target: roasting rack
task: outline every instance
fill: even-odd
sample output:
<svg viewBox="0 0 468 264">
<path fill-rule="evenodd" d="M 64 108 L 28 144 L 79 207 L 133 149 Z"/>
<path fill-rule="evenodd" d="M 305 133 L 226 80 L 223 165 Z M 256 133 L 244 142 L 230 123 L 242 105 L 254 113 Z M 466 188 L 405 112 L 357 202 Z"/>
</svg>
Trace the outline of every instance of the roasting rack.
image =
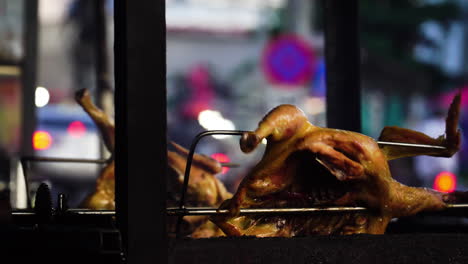
<svg viewBox="0 0 468 264">
<path fill-rule="evenodd" d="M 251 131 L 233 130 L 211 130 L 198 133 L 192 141 L 187 158 L 183 184 L 180 195 L 179 207 L 166 207 L 166 214 L 177 218 L 175 234 L 179 237 L 183 217 L 193 215 L 204 216 L 229 214 L 229 210 L 223 209 L 200 207 L 185 207 L 186 197 L 192 163 L 196 147 L 202 138 L 214 135 L 223 135 L 240 136 Z M 296 214 L 315 214 L 332 213 L 334 214 L 356 212 L 366 212 L 368 209 L 364 207 L 314 207 L 310 208 L 240 208 L 239 215 L 252 215 L 259 214 L 263 215 Z M 72 208 L 68 208 L 64 194 L 59 194 L 57 207 L 49 212 L 53 215 L 65 215 L 78 217 L 83 216 L 98 216 L 115 217 L 115 210 L 96 210 Z M 27 184 L 28 180 L 28 167 L 30 162 L 57 162 L 107 164 L 111 159 L 84 159 L 62 158 L 40 157 L 22 157 L 21 162 L 24 179 Z M 468 215 L 468 204 L 449 204 L 446 210 L 438 212 L 429 212 L 423 214 L 442 215 L 449 215 L 464 216 Z M 382 146 L 386 145 L 406 147 L 441 149 L 446 148 L 441 146 L 406 143 L 377 141 L 378 144 Z M 28 210 L 13 210 L 11 215 L 22 217 L 33 217 L 38 213 L 32 209 L 31 200 L 29 196 L 29 189 L 27 189 Z M 225 167 L 237 167 L 240 165 L 233 163 L 222 163 L 221 165 Z"/>
<path fill-rule="evenodd" d="M 58 194 L 57 205 L 53 208 L 52 201 L 52 197 L 50 197 L 50 190 L 47 184 L 43 183 L 39 186 L 36 196 L 35 206 L 33 208 L 29 187 L 30 177 L 29 172 L 31 163 L 39 162 L 70 163 L 101 164 L 107 164 L 111 161 L 112 157 L 107 159 L 90 159 L 72 158 L 50 157 L 26 156 L 20 158 L 20 163 L 22 170 L 22 176 L 25 182 L 26 204 L 26 209 L 13 209 L 11 212 L 12 218 L 16 220 L 20 223 L 34 224 L 39 222 L 44 223 L 54 222 L 56 219 L 60 222 L 72 222 L 76 223 L 81 221 L 85 224 L 91 224 L 95 223 L 99 225 L 105 223 L 105 225 L 111 222 L 111 218 L 115 216 L 115 210 L 95 210 L 76 208 L 69 208 L 66 195 L 62 193 Z"/>
<path fill-rule="evenodd" d="M 61 263 L 65 260 L 71 262 L 93 259 L 95 261 L 104 262 L 121 263 L 123 249 L 121 232 L 117 227 L 115 220 L 115 210 L 92 210 L 69 208 L 65 194 L 58 194 L 58 201 L 55 209 L 52 204 L 52 198 L 47 184 L 42 183 L 37 190 L 33 208 L 29 190 L 29 165 L 33 162 L 87 163 L 98 164 L 106 164 L 111 160 L 105 159 L 83 159 L 40 157 L 22 157 L 19 162 L 23 170 L 22 176 L 25 180 L 27 205 L 26 209 L 8 209 L 0 214 L 2 223 L 0 231 L 4 240 L 9 242 L 4 245 L 5 251 L 15 256 L 19 263 L 28 263 L 46 258 L 49 263 Z M 73 260 L 69 260 L 69 256 L 73 256 Z M 30 252 L 26 256 L 23 252 Z"/>
<path fill-rule="evenodd" d="M 29 182 L 29 166 L 31 162 L 48 162 L 71 163 L 77 163 L 100 164 L 106 164 L 110 162 L 111 158 L 107 159 L 90 159 L 72 158 L 50 157 L 26 156 L 25 156 L 20 159 L 20 164 L 23 172 L 23 176 L 25 184 L 26 191 L 27 205 L 28 209 L 32 208 L 30 193 L 28 182 Z"/>
</svg>

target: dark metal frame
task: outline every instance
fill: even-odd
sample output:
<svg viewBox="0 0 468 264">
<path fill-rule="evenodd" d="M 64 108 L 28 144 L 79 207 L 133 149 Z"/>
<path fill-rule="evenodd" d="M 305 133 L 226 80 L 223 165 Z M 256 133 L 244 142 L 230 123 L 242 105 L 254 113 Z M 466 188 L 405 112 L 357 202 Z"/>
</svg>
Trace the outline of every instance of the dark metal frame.
<svg viewBox="0 0 468 264">
<path fill-rule="evenodd" d="M 114 52 L 115 56 L 115 105 L 116 139 L 115 157 L 116 195 L 116 214 L 118 226 L 121 232 L 123 245 L 127 263 L 166 263 L 168 259 L 168 243 L 166 229 L 165 196 L 166 198 L 165 179 L 167 168 L 166 118 L 166 44 L 165 1 L 134 1 L 116 0 L 114 4 L 115 34 Z"/>
<path fill-rule="evenodd" d="M 21 147 L 20 152 L 21 156 L 33 155 L 33 150 L 31 142 L 33 133 L 36 125 L 35 108 L 35 95 L 37 72 L 37 60 L 38 38 L 38 0 L 24 0 L 24 6 L 25 10 L 24 14 L 23 37 L 23 41 L 24 55 L 21 61 L 22 99 L 22 111 L 21 116 L 22 123 L 21 132 Z"/>
<path fill-rule="evenodd" d="M 95 34 L 96 34 L 94 46 L 95 57 L 96 67 L 95 65 L 96 85 L 95 93 L 96 99 L 96 105 L 102 108 L 103 101 L 103 93 L 110 90 L 109 75 L 108 59 L 107 48 L 107 36 L 106 19 L 105 0 L 95 0 L 93 4 L 94 13 L 95 17 Z"/>
<path fill-rule="evenodd" d="M 335 128 L 359 132 L 361 131 L 361 105 L 360 74 L 360 54 L 358 20 L 358 4 L 359 0 L 348 0 L 344 1 L 336 0 L 324 0 L 325 38 L 326 78 L 326 107 L 327 127 Z"/>
</svg>

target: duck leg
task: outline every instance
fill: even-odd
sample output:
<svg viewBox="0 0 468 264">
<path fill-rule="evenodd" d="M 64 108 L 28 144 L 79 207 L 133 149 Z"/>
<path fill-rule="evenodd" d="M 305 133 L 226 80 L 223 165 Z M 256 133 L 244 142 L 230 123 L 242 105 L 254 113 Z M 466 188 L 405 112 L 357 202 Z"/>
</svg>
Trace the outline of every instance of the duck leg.
<svg viewBox="0 0 468 264">
<path fill-rule="evenodd" d="M 82 89 L 75 93 L 75 99 L 77 102 L 89 116 L 90 116 L 97 126 L 101 133 L 100 133 L 108 150 L 113 154 L 115 147 L 115 126 L 113 122 L 103 111 L 93 104 L 91 97 L 87 89 Z"/>
<path fill-rule="evenodd" d="M 426 155 L 440 157 L 450 157 L 456 153 L 459 150 L 461 141 L 461 135 L 458 127 L 458 123 L 460 108 L 461 94 L 456 95 L 451 104 L 446 119 L 445 135 L 442 135 L 437 138 L 433 138 L 421 132 L 394 126 L 384 128 L 379 138 L 379 141 L 409 143 L 439 146 L 446 147 L 442 149 L 406 147 L 385 145 L 381 147 L 382 151 L 386 156 L 387 160 L 391 160 L 404 157 L 409 157 L 421 155 Z"/>
</svg>

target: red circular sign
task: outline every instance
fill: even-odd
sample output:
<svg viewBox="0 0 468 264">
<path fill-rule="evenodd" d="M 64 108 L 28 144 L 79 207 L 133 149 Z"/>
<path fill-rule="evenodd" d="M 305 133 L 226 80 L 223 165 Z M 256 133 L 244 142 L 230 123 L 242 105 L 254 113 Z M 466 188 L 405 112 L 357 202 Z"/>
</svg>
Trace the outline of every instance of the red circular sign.
<svg viewBox="0 0 468 264">
<path fill-rule="evenodd" d="M 310 81 L 315 67 L 315 55 L 310 45 L 299 36 L 295 35 L 285 35 L 274 39 L 267 43 L 262 56 L 262 68 L 267 78 L 271 83 L 287 85 L 303 85 Z"/>
</svg>

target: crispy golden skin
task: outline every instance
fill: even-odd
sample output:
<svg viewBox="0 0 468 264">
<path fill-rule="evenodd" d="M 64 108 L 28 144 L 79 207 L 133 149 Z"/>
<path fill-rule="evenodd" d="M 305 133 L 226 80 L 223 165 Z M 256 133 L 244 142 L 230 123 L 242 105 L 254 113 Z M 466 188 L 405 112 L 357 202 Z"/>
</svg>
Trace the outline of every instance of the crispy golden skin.
<svg viewBox="0 0 468 264">
<path fill-rule="evenodd" d="M 89 195 L 84 199 L 78 207 L 83 208 L 98 210 L 115 210 L 115 180 L 114 176 L 115 162 L 113 161 L 102 169 L 100 174 L 96 181 L 96 186 L 94 192 Z"/>
<path fill-rule="evenodd" d="M 251 152 L 265 137 L 269 143 L 261 160 L 243 180 L 233 198 L 225 201 L 219 208 L 229 209 L 230 213 L 226 216 L 215 216 L 211 219 L 229 236 L 251 235 L 260 237 L 281 236 L 293 236 L 315 234 L 354 234 L 358 233 L 383 234 L 391 218 L 413 215 L 421 211 L 438 210 L 445 208 L 449 196 L 429 189 L 409 187 L 396 182 L 391 176 L 387 161 L 396 158 L 420 155 L 427 155 L 449 157 L 459 150 L 460 137 L 457 127 L 460 99 L 458 95 L 451 105 L 447 119 L 446 136 L 433 139 L 419 132 L 393 127 L 384 129 L 380 140 L 439 145 L 448 149 L 431 151 L 390 146 L 380 148 L 375 140 L 360 133 L 319 127 L 309 123 L 304 113 L 293 105 L 282 105 L 274 109 L 267 114 L 254 132 L 245 133 L 239 143 L 243 152 Z M 351 213 L 342 215 L 277 216 L 239 216 L 239 208 L 262 208 L 315 207 L 320 206 L 364 206 L 370 210 L 365 213 Z"/>
</svg>

